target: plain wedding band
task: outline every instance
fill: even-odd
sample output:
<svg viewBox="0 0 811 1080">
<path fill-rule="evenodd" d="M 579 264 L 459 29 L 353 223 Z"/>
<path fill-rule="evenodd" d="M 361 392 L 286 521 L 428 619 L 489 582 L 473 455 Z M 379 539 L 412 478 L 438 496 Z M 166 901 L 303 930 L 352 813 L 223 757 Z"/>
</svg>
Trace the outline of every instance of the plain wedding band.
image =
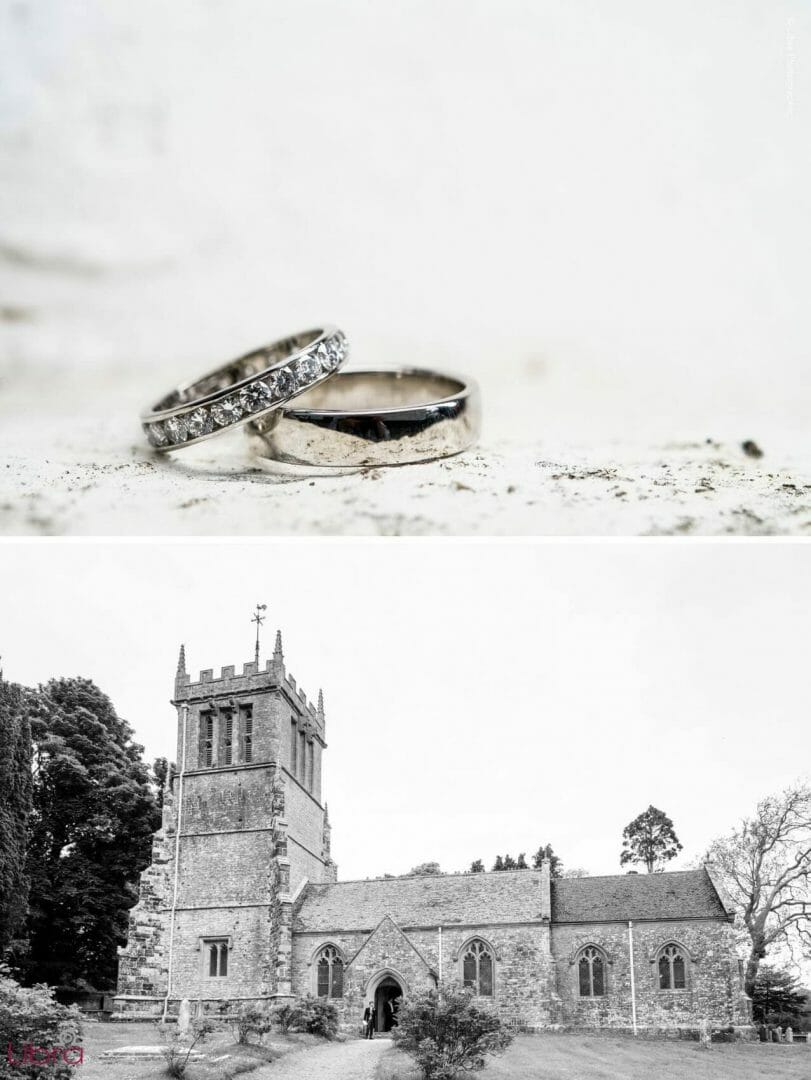
<svg viewBox="0 0 811 1080">
<path fill-rule="evenodd" d="M 461 453 L 478 441 L 481 422 L 480 394 L 476 383 L 457 376 L 416 368 L 389 370 L 356 370 L 337 373 L 327 382 L 307 392 L 274 413 L 251 421 L 246 428 L 254 452 L 259 456 L 291 464 L 324 467 L 389 466 L 428 461 Z"/>
</svg>

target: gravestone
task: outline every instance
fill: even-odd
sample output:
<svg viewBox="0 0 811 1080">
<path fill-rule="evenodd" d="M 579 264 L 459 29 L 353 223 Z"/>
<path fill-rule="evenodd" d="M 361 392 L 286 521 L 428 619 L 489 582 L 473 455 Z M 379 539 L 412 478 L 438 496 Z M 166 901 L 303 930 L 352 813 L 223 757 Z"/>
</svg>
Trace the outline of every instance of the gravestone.
<svg viewBox="0 0 811 1080">
<path fill-rule="evenodd" d="M 785 1042 L 789 1043 L 793 1043 L 794 1037 L 793 1030 L 791 1026 L 787 1026 L 785 1030 L 784 1037 Z"/>
<path fill-rule="evenodd" d="M 699 1043 L 702 1048 L 709 1048 L 711 1041 L 710 1030 L 709 1025 L 706 1019 L 701 1019 L 699 1026 Z"/>
<path fill-rule="evenodd" d="M 181 1002 L 179 1009 L 177 1031 L 181 1037 L 189 1035 L 191 1031 L 192 1024 L 191 1007 L 189 999 L 185 998 Z"/>
</svg>

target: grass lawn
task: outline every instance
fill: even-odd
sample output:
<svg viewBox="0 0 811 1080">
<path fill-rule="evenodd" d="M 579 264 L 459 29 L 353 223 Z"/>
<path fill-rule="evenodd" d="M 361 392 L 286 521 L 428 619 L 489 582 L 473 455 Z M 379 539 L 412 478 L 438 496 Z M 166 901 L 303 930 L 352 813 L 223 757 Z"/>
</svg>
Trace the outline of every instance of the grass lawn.
<svg viewBox="0 0 811 1080">
<path fill-rule="evenodd" d="M 149 1023 L 108 1023 L 84 1022 L 83 1030 L 84 1063 L 80 1071 L 80 1080 L 163 1080 L 166 1076 L 166 1064 L 163 1058 L 152 1060 L 127 1059 L 118 1060 L 101 1057 L 104 1051 L 127 1046 L 164 1046 L 158 1025 Z M 313 1042 L 313 1036 L 266 1036 L 262 1047 L 236 1046 L 232 1030 L 215 1031 L 196 1047 L 206 1058 L 202 1061 L 189 1064 L 188 1080 L 225 1080 L 236 1074 L 235 1066 L 239 1060 L 238 1072 L 250 1076 L 250 1070 Z M 220 1064 L 210 1059 L 229 1054 L 228 1059 Z"/>
<path fill-rule="evenodd" d="M 811 1076 L 811 1046 L 806 1044 L 790 1045 L 751 1043 L 715 1044 L 703 1051 L 697 1043 L 682 1041 L 647 1041 L 621 1037 L 566 1034 L 519 1036 L 504 1056 L 490 1059 L 481 1080 L 505 1078 L 512 1080 L 766 1080 L 809 1080 Z M 394 1050 L 382 1060 L 376 1080 L 416 1080 L 420 1075 L 409 1058 Z"/>
</svg>

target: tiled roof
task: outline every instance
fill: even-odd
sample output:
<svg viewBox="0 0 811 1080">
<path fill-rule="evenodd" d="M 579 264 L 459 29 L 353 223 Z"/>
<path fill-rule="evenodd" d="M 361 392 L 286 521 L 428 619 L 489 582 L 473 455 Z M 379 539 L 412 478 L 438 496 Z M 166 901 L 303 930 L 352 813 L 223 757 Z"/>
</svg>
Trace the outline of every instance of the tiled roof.
<svg viewBox="0 0 811 1080">
<path fill-rule="evenodd" d="M 703 869 L 691 871 L 648 874 L 630 874 L 600 877 L 561 879 L 552 882 L 552 922 L 586 922 L 669 919 L 708 917 L 723 918 L 727 913 L 707 872 Z"/>
<path fill-rule="evenodd" d="M 379 879 L 332 884 L 308 884 L 294 924 L 294 931 L 372 930 L 387 913 L 401 927 L 428 927 L 457 924 L 482 924 L 538 921 L 542 916 L 542 892 L 540 871 L 524 871 Z"/>
</svg>

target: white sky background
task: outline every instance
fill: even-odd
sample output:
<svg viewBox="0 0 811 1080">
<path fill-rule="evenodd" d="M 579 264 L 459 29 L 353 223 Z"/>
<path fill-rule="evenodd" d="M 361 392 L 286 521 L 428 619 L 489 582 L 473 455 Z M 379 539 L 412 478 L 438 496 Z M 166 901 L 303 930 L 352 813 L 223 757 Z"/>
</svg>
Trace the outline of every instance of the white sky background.
<svg viewBox="0 0 811 1080">
<path fill-rule="evenodd" d="M 0 1 L 0 198 L 15 211 L 3 216 L 0 279 L 6 304 L 29 310 L 32 318 L 9 323 L 0 346 L 0 378 L 36 393 L 29 421 L 49 441 L 46 409 L 63 410 L 66 399 L 132 401 L 132 413 L 174 371 L 178 380 L 279 335 L 329 319 L 347 330 L 358 363 L 429 363 L 470 372 L 484 384 L 491 425 L 496 401 L 509 400 L 512 435 L 675 437 L 759 438 L 774 446 L 804 432 L 811 400 L 807 253 L 811 239 L 809 114 L 811 110 L 811 7 L 802 0 L 613 0 L 401 0 L 396 6 L 359 0 L 41 0 L 31 3 Z"/>
<path fill-rule="evenodd" d="M 533 850 L 550 841 L 567 865 L 599 873 L 617 873 L 622 828 L 651 802 L 671 815 L 686 851 L 670 868 L 685 866 L 764 795 L 786 785 L 808 767 L 808 722 L 805 689 L 811 604 L 811 547 L 801 544 L 539 543 L 313 543 L 291 543 L 0 544 L 1 647 L 7 679 L 31 685 L 58 675 L 91 677 L 107 692 L 151 757 L 175 753 L 175 713 L 169 704 L 179 644 L 185 642 L 190 671 L 249 661 L 254 651 L 250 616 L 257 601 L 269 604 L 262 657 L 271 651 L 276 626 L 282 627 L 288 669 L 312 698 L 323 685 L 328 710 L 324 786 L 333 825 L 334 852 L 342 879 L 406 872 L 418 862 L 437 859 L 445 870 L 467 869 L 472 859 Z"/>
</svg>

